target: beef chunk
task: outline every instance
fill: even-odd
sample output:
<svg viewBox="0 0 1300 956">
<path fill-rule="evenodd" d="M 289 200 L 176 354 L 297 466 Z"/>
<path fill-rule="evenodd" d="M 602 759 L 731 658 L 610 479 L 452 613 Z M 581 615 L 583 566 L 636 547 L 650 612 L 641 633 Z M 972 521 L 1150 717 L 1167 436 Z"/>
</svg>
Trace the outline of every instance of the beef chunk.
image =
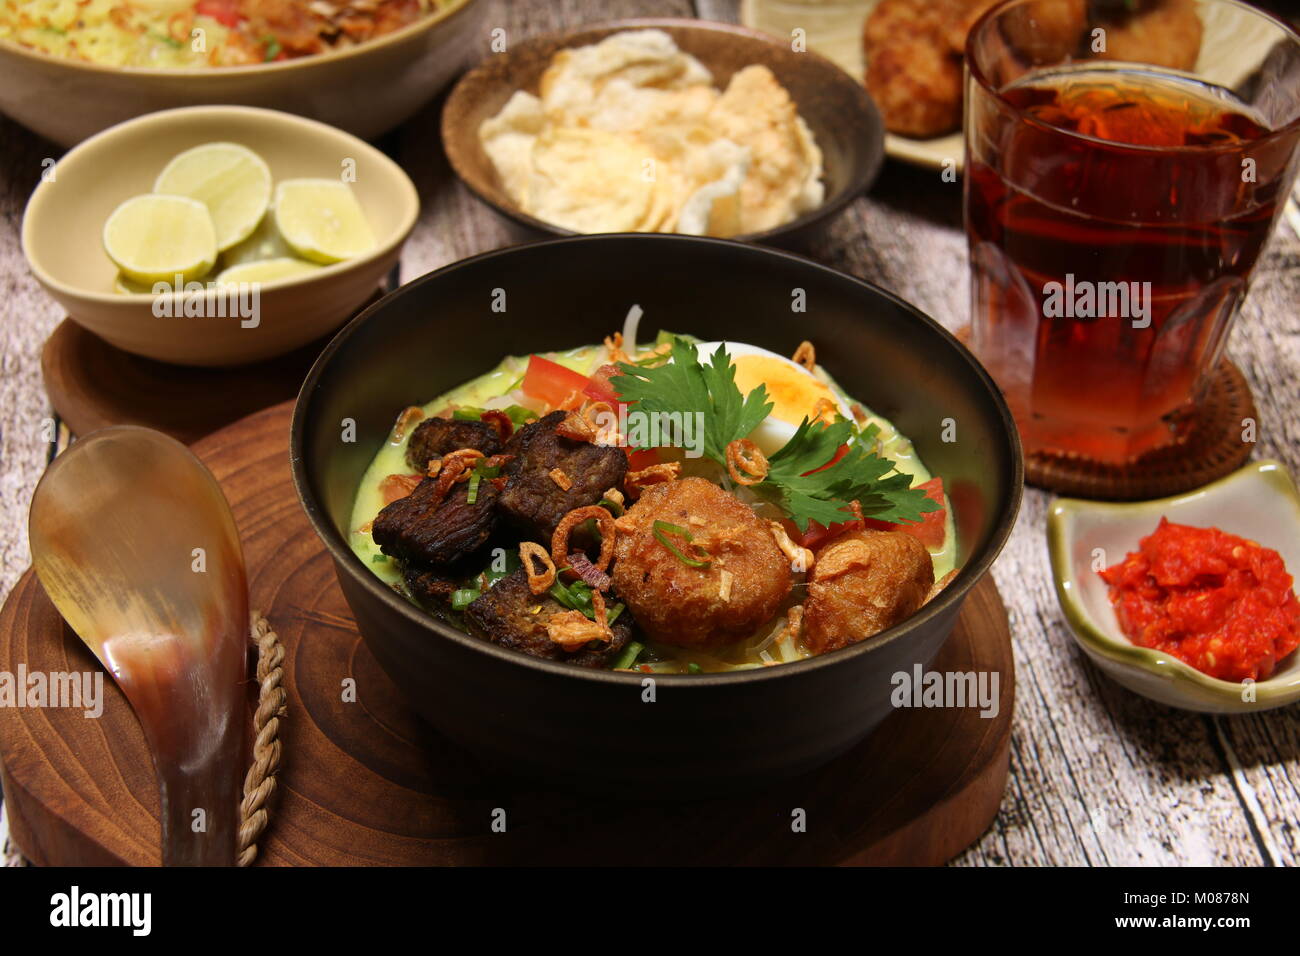
<svg viewBox="0 0 1300 956">
<path fill-rule="evenodd" d="M 404 580 L 408 593 L 421 605 L 430 609 L 442 608 L 450 602 L 453 593 L 460 585 L 460 578 L 448 574 L 442 571 L 413 563 L 408 563 L 404 571 Z"/>
<path fill-rule="evenodd" d="M 474 631 L 496 645 L 548 660 L 568 662 L 582 667 L 599 668 L 611 666 L 630 639 L 633 625 L 629 612 L 624 610 L 611 627 L 613 634 L 612 641 L 593 641 L 570 653 L 550 640 L 546 625 L 553 615 L 568 610 L 548 595 L 534 596 L 529 589 L 526 572 L 520 568 L 501 579 L 467 607 L 466 617 Z M 617 601 L 611 596 L 606 601 L 611 608 Z"/>
<path fill-rule="evenodd" d="M 501 452 L 501 442 L 496 429 L 490 424 L 483 421 L 431 418 L 421 422 L 411 434 L 407 447 L 407 462 L 413 469 L 422 473 L 426 471 L 430 459 L 443 456 L 461 448 L 475 449 L 490 457 Z"/>
<path fill-rule="evenodd" d="M 467 501 L 469 482 L 456 483 L 441 502 L 435 500 L 436 479 L 424 478 L 411 494 L 390 503 L 374 518 L 371 536 L 385 554 L 438 569 L 451 567 L 480 548 L 488 541 L 497 523 L 497 504 L 499 493 L 494 484 L 486 480 L 480 482 L 476 502 L 470 505 Z"/>
<path fill-rule="evenodd" d="M 561 436 L 555 431 L 567 413 L 556 411 L 518 431 L 509 442 L 506 451 L 515 455 L 504 467 L 503 474 L 507 480 L 499 502 L 503 515 L 530 536 L 548 545 L 561 518 L 573 509 L 598 503 L 607 489 L 621 487 L 627 468 L 627 456 L 620 448 L 597 445 Z M 572 485 L 566 490 L 562 489 L 551 476 L 552 469 L 559 469 Z"/>
</svg>

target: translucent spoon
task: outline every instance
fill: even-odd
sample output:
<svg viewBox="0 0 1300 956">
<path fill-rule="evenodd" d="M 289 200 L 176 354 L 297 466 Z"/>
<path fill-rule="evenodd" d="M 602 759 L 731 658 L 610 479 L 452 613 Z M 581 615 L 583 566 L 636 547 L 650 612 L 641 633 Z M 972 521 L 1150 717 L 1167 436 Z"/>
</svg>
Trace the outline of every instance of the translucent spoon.
<svg viewBox="0 0 1300 956">
<path fill-rule="evenodd" d="M 233 517 L 216 480 L 185 446 L 161 433 L 135 426 L 117 426 L 92 433 L 55 459 L 36 489 L 28 519 L 35 572 L 58 611 L 119 684 L 137 714 L 150 748 L 161 793 L 162 864 L 166 865 L 227 865 L 234 864 L 240 779 L 244 767 L 249 613 L 244 562 Z"/>
</svg>

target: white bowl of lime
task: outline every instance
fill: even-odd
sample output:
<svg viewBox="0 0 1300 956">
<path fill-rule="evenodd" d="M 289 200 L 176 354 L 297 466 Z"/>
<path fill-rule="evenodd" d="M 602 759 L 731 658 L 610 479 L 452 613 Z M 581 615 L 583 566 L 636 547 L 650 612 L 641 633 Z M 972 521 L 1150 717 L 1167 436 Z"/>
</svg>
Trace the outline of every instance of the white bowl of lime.
<svg viewBox="0 0 1300 956">
<path fill-rule="evenodd" d="M 22 246 L 33 274 L 74 320 L 113 345 L 139 355 L 177 364 L 219 366 L 252 362 L 288 352 L 334 330 L 370 298 L 395 261 L 419 214 L 418 194 L 409 178 L 391 159 L 361 140 L 323 124 L 285 113 L 245 107 L 190 107 L 150 114 L 115 126 L 83 142 L 48 169 L 29 201 L 22 228 Z"/>
</svg>

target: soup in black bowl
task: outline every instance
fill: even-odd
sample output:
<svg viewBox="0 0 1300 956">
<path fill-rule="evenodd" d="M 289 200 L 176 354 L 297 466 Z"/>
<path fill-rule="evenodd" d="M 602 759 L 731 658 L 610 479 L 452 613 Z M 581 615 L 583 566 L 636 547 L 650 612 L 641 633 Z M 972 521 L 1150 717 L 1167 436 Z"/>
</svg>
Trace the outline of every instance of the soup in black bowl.
<svg viewBox="0 0 1300 956">
<path fill-rule="evenodd" d="M 720 240 L 626 234 L 559 240 L 485 254 L 425 276 L 383 299 L 344 329 L 320 357 L 300 394 L 292 432 L 294 478 L 305 509 L 335 560 L 339 580 L 366 643 L 410 703 L 437 729 L 497 767 L 564 785 L 654 797 L 731 791 L 810 769 L 851 747 L 889 714 L 892 675 L 931 662 L 951 629 L 966 593 L 987 570 L 1009 531 L 1019 503 L 1022 468 L 1014 427 L 999 393 L 971 355 L 934 321 L 873 286 L 789 254 Z M 701 433 L 679 426 L 666 448 L 634 435 L 629 410 L 700 411 Z M 605 434 L 580 432 L 612 411 Z"/>
</svg>

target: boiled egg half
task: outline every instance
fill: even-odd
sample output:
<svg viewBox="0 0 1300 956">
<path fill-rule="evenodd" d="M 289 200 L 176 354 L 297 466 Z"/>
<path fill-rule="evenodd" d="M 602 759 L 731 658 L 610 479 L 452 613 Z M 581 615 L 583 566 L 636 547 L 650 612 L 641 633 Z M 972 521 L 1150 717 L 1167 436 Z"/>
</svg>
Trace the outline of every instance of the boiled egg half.
<svg viewBox="0 0 1300 956">
<path fill-rule="evenodd" d="M 707 364 L 719 348 L 724 348 L 735 368 L 735 381 L 742 395 L 747 395 L 762 384 L 773 407 L 767 418 L 749 436 L 765 455 L 771 456 L 788 442 L 803 419 L 813 417 L 821 399 L 833 402 L 843 417 L 853 420 L 849 405 L 825 383 L 790 358 L 753 345 L 735 342 L 703 342 L 696 346 L 700 361 Z"/>
</svg>

